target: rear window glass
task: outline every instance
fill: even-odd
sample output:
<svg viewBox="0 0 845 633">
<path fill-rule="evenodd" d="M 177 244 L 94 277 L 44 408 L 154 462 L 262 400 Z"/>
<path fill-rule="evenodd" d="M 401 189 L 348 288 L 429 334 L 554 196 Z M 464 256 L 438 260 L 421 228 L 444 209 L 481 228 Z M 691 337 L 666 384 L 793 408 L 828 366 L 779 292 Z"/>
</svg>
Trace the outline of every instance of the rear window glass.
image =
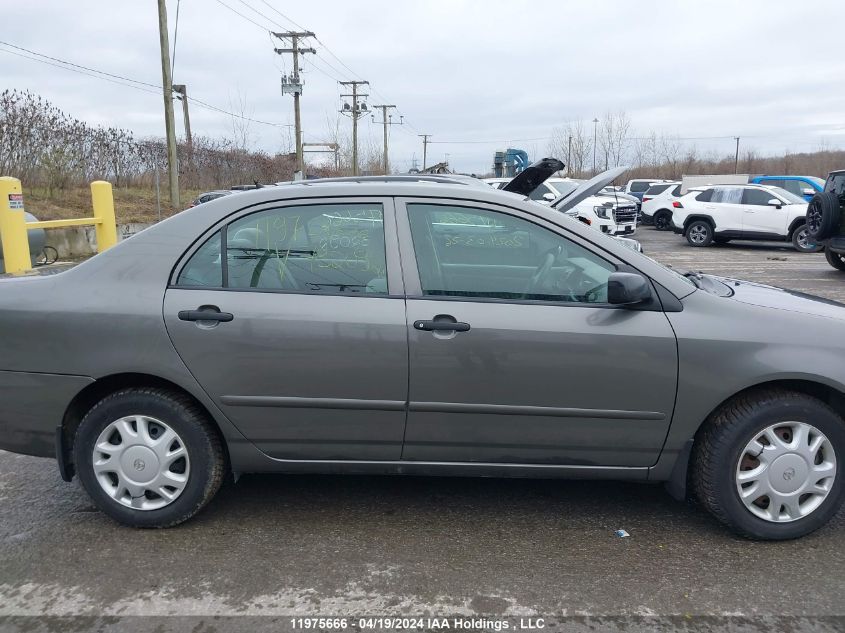
<svg viewBox="0 0 845 633">
<path fill-rule="evenodd" d="M 662 193 L 672 185 L 666 184 L 659 184 L 657 185 L 653 185 L 647 189 L 646 194 L 649 195 L 656 195 Z"/>
</svg>

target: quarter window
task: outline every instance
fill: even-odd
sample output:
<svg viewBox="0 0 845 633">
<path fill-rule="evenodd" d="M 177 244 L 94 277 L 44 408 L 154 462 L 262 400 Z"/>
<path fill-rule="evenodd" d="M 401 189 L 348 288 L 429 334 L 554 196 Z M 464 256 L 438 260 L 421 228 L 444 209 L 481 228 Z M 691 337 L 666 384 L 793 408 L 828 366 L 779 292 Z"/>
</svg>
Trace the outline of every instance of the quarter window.
<svg viewBox="0 0 845 633">
<path fill-rule="evenodd" d="M 741 203 L 743 190 L 741 188 L 733 187 L 716 187 L 713 191 L 711 202 L 716 203 L 737 204 Z"/>
<path fill-rule="evenodd" d="M 289 291 L 315 293 L 354 293 L 387 294 L 383 210 L 381 204 L 334 204 L 287 207 L 258 212 L 244 217 L 227 226 L 224 256 L 220 254 L 220 235 L 216 234 L 192 256 L 180 274 L 177 286 L 211 286 L 244 289 Z"/>
<path fill-rule="evenodd" d="M 412 235 L 423 294 L 427 296 L 447 296 L 517 300 L 536 300 L 581 303 L 607 303 L 607 278 L 616 270 L 615 266 L 586 249 L 559 235 L 525 220 L 506 214 L 492 211 L 453 206 L 410 204 L 408 208 Z"/>
</svg>

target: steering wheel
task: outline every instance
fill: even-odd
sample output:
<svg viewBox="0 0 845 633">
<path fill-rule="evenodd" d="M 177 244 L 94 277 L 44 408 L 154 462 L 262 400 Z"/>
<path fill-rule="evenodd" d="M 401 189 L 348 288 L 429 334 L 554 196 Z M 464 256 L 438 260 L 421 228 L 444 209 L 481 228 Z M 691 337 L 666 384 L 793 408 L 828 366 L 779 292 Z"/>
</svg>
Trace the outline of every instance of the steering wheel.
<svg viewBox="0 0 845 633">
<path fill-rule="evenodd" d="M 586 303 L 598 303 L 598 296 L 601 291 L 606 290 L 608 284 L 605 282 L 594 287 L 584 292 L 583 296 Z"/>
<path fill-rule="evenodd" d="M 541 262 L 537 267 L 530 279 L 527 287 L 526 294 L 531 295 L 542 285 L 563 250 L 562 246 L 560 245 L 550 249 L 544 254 Z"/>
</svg>

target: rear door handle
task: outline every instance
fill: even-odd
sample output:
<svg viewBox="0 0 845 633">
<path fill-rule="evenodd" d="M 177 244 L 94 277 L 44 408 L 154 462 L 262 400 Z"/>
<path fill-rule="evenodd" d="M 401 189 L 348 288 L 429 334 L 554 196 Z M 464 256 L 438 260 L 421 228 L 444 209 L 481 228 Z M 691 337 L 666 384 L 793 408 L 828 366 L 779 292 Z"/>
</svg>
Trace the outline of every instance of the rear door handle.
<svg viewBox="0 0 845 633">
<path fill-rule="evenodd" d="M 429 331 L 446 331 L 465 332 L 471 329 L 470 324 L 463 322 L 440 320 L 418 320 L 414 322 L 414 328 L 418 330 Z"/>
<path fill-rule="evenodd" d="M 222 312 L 215 306 L 202 306 L 195 310 L 184 310 L 178 312 L 178 318 L 183 321 L 203 321 L 226 322 L 231 322 L 234 318 L 233 313 Z"/>
</svg>

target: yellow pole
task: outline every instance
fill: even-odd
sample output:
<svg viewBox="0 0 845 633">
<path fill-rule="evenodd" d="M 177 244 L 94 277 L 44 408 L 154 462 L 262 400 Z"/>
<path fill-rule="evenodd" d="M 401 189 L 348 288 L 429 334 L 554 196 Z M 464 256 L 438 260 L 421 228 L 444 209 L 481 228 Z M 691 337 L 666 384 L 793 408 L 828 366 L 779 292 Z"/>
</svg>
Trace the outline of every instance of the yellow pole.
<svg viewBox="0 0 845 633">
<path fill-rule="evenodd" d="M 11 177 L 0 177 L 0 243 L 2 243 L 4 264 L 6 273 L 16 274 L 28 271 L 31 267 L 31 263 L 28 238 L 24 213 L 21 183 L 19 179 Z"/>
<path fill-rule="evenodd" d="M 96 221 L 95 228 L 98 252 L 103 252 L 117 243 L 117 233 L 112 188 L 111 182 L 103 181 L 93 181 L 91 185 L 92 200 L 94 217 Z"/>
</svg>

